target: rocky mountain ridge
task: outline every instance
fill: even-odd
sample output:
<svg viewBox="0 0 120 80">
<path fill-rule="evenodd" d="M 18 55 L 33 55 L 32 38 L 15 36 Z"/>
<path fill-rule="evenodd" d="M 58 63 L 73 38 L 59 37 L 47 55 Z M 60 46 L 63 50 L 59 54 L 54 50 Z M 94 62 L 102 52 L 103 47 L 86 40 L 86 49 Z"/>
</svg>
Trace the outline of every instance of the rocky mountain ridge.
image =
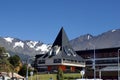
<svg viewBox="0 0 120 80">
<path fill-rule="evenodd" d="M 107 48 L 120 47 L 120 29 L 115 29 L 117 30 L 112 30 L 108 31 L 96 36 L 93 36 L 90 34 L 83 35 L 72 40 L 70 42 L 73 47 L 75 51 L 82 50 L 86 50 L 93 49 L 95 47 L 97 49 Z"/>
</svg>

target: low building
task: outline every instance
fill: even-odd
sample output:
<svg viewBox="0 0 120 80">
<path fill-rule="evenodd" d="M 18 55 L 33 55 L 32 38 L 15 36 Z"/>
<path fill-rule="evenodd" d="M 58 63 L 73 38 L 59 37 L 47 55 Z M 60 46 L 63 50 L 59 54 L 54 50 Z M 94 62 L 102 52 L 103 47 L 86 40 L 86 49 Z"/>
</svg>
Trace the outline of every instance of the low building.
<svg viewBox="0 0 120 80">
<path fill-rule="evenodd" d="M 39 72 L 43 72 L 47 71 L 51 72 L 55 72 L 59 69 L 57 68 L 61 68 L 64 72 L 74 72 L 82 70 L 85 66 L 85 62 L 83 58 L 79 56 L 78 55 L 73 49 L 69 43 L 68 37 L 67 36 L 63 28 L 61 28 L 61 29 L 52 46 L 51 50 L 45 54 L 41 55 L 36 55 L 35 66 L 38 71 Z"/>
<path fill-rule="evenodd" d="M 96 77 L 98 78 L 107 79 L 111 79 L 109 80 L 114 79 L 118 79 L 118 69 L 120 72 L 120 65 L 118 68 L 118 66 L 120 59 L 119 57 L 120 53 L 120 47 L 113 47 L 115 48 L 110 48 L 98 49 L 88 50 L 84 50 L 76 51 L 77 54 L 85 59 L 86 63 L 86 77 L 91 78 L 89 77 L 93 78 L 94 73 L 93 72 L 94 68 L 93 70 L 94 66 L 93 66 L 94 64 L 94 55 L 95 57 L 95 67 Z"/>
</svg>

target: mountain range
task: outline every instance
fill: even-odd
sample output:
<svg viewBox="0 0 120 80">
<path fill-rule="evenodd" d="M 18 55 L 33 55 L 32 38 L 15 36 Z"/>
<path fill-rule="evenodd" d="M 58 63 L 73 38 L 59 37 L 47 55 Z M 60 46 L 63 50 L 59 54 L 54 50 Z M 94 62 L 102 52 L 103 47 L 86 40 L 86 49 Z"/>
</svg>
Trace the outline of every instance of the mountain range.
<svg viewBox="0 0 120 80">
<path fill-rule="evenodd" d="M 25 40 L 21 40 L 17 38 L 7 37 L 0 37 L 0 46 L 7 48 L 6 49 L 10 54 L 11 55 L 17 54 L 18 55 L 23 59 L 25 59 L 29 57 L 34 56 L 37 54 L 45 54 L 43 53 L 48 52 L 51 47 L 51 45 L 42 43 L 43 42 L 37 41 Z"/>
<path fill-rule="evenodd" d="M 94 36 L 90 34 L 81 35 L 81 36 L 74 39 L 70 40 L 70 43 L 75 51 L 82 50 L 96 49 L 109 48 L 116 47 L 120 47 L 120 29 L 115 29 L 117 30 L 112 30 L 108 31 L 96 36 Z M 9 52 L 11 56 L 12 55 L 16 54 L 19 55 L 22 59 L 23 60 L 29 57 L 34 56 L 37 54 L 43 54 L 47 52 L 51 49 L 52 44 L 45 44 L 42 42 L 38 41 L 26 40 L 22 40 L 17 38 L 7 37 L 0 37 L 0 46 L 5 47 L 8 52 Z"/>
<path fill-rule="evenodd" d="M 82 50 L 86 50 L 95 49 L 93 48 L 98 49 L 107 48 L 120 47 L 120 29 L 118 29 L 114 30 L 116 29 L 108 31 L 96 36 L 94 36 L 90 34 L 83 35 L 72 40 L 70 42 L 75 51 Z"/>
</svg>

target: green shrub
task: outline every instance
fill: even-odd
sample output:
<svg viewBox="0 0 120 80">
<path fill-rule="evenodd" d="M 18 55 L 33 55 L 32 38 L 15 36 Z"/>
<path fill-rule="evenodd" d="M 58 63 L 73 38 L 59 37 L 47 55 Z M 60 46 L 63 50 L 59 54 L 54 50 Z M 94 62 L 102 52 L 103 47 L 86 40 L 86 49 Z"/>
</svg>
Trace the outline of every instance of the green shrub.
<svg viewBox="0 0 120 80">
<path fill-rule="evenodd" d="M 57 74 L 57 80 L 64 80 L 64 76 L 63 72 L 61 68 L 59 68 Z"/>
</svg>

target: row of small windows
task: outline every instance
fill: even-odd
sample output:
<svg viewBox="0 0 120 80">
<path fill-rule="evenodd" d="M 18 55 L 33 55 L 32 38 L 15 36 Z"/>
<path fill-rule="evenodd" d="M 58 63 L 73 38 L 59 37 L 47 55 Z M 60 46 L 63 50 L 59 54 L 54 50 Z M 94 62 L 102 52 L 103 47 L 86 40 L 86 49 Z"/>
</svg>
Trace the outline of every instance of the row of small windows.
<svg viewBox="0 0 120 80">
<path fill-rule="evenodd" d="M 45 64 L 45 60 L 39 60 L 38 64 Z"/>
<path fill-rule="evenodd" d="M 109 53 L 105 52 L 107 53 L 96 53 L 96 58 L 106 58 L 117 57 L 118 53 L 117 52 L 113 52 Z M 94 53 L 88 53 L 90 54 L 86 53 L 81 55 L 80 56 L 86 59 L 89 59 L 94 57 L 93 54 Z"/>
<path fill-rule="evenodd" d="M 54 58 L 53 63 L 61 63 L 61 59 L 55 59 Z M 40 60 L 39 59 L 38 64 L 45 64 L 45 60 Z"/>
<path fill-rule="evenodd" d="M 119 61 L 115 59 L 110 59 L 112 60 L 100 60 L 96 61 L 96 64 L 106 64 L 117 63 Z M 86 61 L 86 64 L 92 64 L 94 62 L 92 61 Z"/>
<path fill-rule="evenodd" d="M 84 63 L 84 61 L 80 61 L 68 59 L 63 59 L 63 62 L 74 63 Z"/>
<path fill-rule="evenodd" d="M 84 63 L 84 61 L 80 61 L 67 59 L 63 59 L 63 62 L 70 63 Z M 62 61 L 62 59 L 61 59 L 57 58 L 59 59 L 55 59 L 54 58 L 53 63 L 61 63 Z M 39 60 L 38 64 L 45 64 L 45 60 Z"/>
<path fill-rule="evenodd" d="M 61 63 L 61 59 L 54 59 L 53 63 Z"/>
</svg>

